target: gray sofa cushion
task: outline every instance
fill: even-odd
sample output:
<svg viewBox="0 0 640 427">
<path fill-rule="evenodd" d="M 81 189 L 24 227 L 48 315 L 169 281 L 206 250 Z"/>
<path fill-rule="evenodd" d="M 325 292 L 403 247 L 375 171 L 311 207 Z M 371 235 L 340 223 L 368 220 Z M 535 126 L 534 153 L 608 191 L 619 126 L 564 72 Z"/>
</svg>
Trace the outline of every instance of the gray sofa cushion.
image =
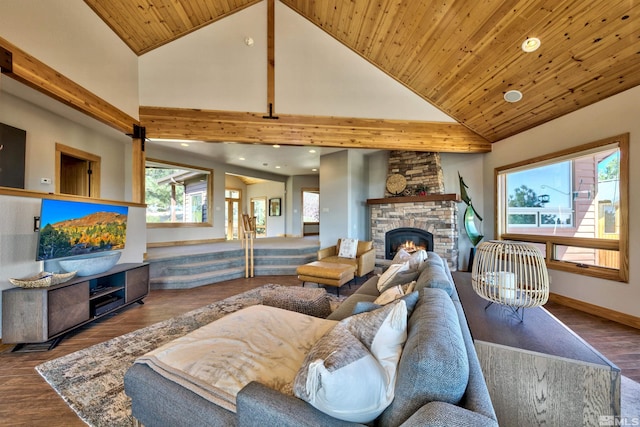
<svg viewBox="0 0 640 427">
<path fill-rule="evenodd" d="M 374 275 L 363 283 L 357 290 L 354 294 L 367 295 L 374 296 L 375 297 L 379 296 L 379 292 L 377 288 L 377 284 L 379 279 L 379 275 Z"/>
<path fill-rule="evenodd" d="M 452 301 L 443 289 L 425 288 L 421 291 L 422 296 L 409 320 L 408 335 L 399 365 L 394 402 L 381 414 L 380 425 L 400 425 L 425 404 L 432 401 L 439 401 L 456 404 L 460 401 L 465 392 L 469 378 L 469 364 L 467 351 L 460 327 L 457 312 Z"/>
<path fill-rule="evenodd" d="M 447 273 L 446 268 L 442 265 L 442 261 L 439 262 L 435 261 L 431 261 L 425 269 L 424 268 L 417 280 L 415 290 L 420 290 L 426 287 L 429 288 L 437 288 L 445 290 L 450 297 L 454 290 L 454 286 Z"/>
</svg>

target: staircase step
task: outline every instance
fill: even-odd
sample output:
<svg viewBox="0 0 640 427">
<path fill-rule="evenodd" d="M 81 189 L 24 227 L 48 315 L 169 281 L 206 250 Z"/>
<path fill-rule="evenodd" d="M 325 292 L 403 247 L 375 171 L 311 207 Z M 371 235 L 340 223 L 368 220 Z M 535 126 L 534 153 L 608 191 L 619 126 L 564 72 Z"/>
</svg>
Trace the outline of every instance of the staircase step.
<svg viewBox="0 0 640 427">
<path fill-rule="evenodd" d="M 150 266 L 150 284 L 152 289 L 186 289 L 238 278 L 245 277 L 245 249 L 232 249 L 232 250 L 159 258 L 149 260 Z M 297 267 L 316 260 L 318 247 L 311 246 L 298 248 L 268 248 L 254 249 L 254 276 L 281 275 L 296 275 Z"/>
</svg>

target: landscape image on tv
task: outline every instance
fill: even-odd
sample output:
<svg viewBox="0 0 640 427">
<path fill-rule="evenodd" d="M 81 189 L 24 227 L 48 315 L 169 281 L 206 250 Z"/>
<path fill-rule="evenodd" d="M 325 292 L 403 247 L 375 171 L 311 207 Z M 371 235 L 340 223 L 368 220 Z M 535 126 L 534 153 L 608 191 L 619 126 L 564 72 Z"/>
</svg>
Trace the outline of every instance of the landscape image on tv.
<svg viewBox="0 0 640 427">
<path fill-rule="evenodd" d="M 128 212 L 128 207 L 113 205 L 83 202 L 47 199 L 43 199 L 41 210 L 37 260 L 45 260 L 93 253 L 101 251 L 124 249 L 126 237 L 126 228 Z"/>
</svg>

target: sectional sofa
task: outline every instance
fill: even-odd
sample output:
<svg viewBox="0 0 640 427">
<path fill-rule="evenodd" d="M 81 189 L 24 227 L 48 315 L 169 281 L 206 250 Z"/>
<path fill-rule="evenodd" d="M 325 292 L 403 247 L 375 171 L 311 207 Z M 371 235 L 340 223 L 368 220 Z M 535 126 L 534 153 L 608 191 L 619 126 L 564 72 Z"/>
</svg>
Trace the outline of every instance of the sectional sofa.
<svg viewBox="0 0 640 427">
<path fill-rule="evenodd" d="M 281 309 L 261 306 L 230 314 L 208 325 L 210 330 L 199 330 L 135 363 L 125 375 L 125 392 L 132 398 L 132 415 L 145 426 L 247 426 L 266 425 L 289 426 L 331 426 L 362 425 L 397 426 L 497 426 L 496 417 L 453 280 L 445 262 L 436 253 L 429 253 L 427 260 L 417 268 L 399 273 L 384 286 L 389 289 L 408 280 L 415 289 L 403 297 L 379 308 L 375 301 L 381 293 L 378 276 L 372 277 L 325 320 Z M 371 419 L 355 421 L 340 408 L 326 408 L 323 393 L 332 389 L 329 380 L 343 371 L 327 362 L 334 353 L 352 349 L 353 345 L 338 341 L 337 348 L 322 352 L 320 343 L 327 344 L 339 329 L 349 337 L 358 336 L 368 350 L 377 357 L 379 332 L 371 341 L 367 328 L 381 330 L 390 318 L 391 329 L 401 324 L 405 329 L 401 347 L 391 371 L 392 380 L 382 394 L 391 401 L 370 414 Z M 245 335 L 248 329 L 267 339 L 253 338 L 250 346 L 259 352 L 272 354 L 278 360 L 268 370 L 292 369 L 287 381 L 281 380 L 287 373 L 277 374 L 275 379 L 244 378 L 231 395 L 201 382 L 191 368 L 201 362 L 190 346 L 207 341 L 213 349 L 218 341 L 208 338 L 213 334 Z M 351 374 L 366 376 L 355 380 L 348 374 L 337 379 L 337 402 L 359 399 L 365 392 L 377 368 L 365 369 L 357 368 Z M 194 359 L 183 363 L 185 372 L 175 372 L 175 368 L 161 369 L 163 361 L 155 365 L 147 361 L 174 353 L 182 351 L 181 356 Z M 294 355 L 278 356 L 282 334 L 293 338 L 301 353 L 296 361 L 282 361 Z M 273 318 L 276 328 L 294 328 L 288 332 L 261 332 L 252 328 L 268 321 L 262 318 Z M 199 367 L 196 371 L 208 370 L 213 382 L 226 376 L 210 365 Z M 226 364 L 235 365 L 237 353 L 226 355 Z M 237 363 L 242 366 L 239 376 L 248 375 L 247 364 Z M 250 324 L 252 311 L 263 317 Z M 313 363 L 322 370 L 322 375 L 314 376 Z M 241 327 L 233 323 L 235 315 L 243 320 Z M 270 350 L 259 349 L 263 340 Z M 387 362 L 394 358 L 387 355 L 381 359 Z M 342 362 L 348 367 L 352 361 Z"/>
</svg>

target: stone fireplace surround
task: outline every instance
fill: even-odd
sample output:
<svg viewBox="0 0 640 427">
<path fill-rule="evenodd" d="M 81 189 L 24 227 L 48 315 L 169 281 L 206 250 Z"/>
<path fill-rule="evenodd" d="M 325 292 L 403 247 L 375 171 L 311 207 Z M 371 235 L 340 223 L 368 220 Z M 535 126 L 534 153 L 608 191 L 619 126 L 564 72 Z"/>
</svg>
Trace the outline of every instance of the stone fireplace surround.
<svg viewBox="0 0 640 427">
<path fill-rule="evenodd" d="M 433 251 L 439 254 L 448 264 L 452 271 L 457 270 L 458 250 L 458 204 L 461 200 L 457 194 L 444 194 L 444 181 L 440 163 L 439 153 L 432 153 L 397 151 L 391 151 L 389 156 L 388 175 L 397 174 L 403 175 L 407 182 L 407 189 L 400 195 L 385 193 L 386 198 L 366 200 L 370 210 L 371 237 L 376 251 L 376 263 L 382 265 L 387 264 L 385 249 L 385 236 L 388 231 L 398 228 L 419 228 L 433 234 Z M 422 190 L 426 189 L 426 195 L 418 195 L 418 189 Z"/>
</svg>

